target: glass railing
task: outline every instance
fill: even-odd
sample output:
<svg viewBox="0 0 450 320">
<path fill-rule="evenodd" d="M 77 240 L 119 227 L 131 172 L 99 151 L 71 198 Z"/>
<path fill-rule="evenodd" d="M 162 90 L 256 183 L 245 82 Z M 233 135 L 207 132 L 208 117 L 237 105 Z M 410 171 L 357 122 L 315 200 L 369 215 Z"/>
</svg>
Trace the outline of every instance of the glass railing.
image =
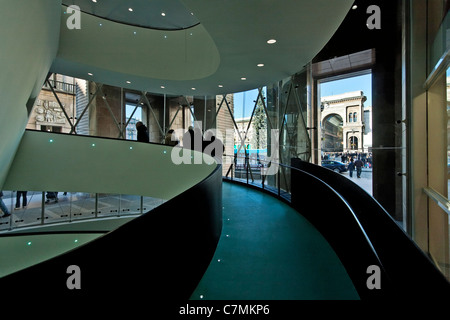
<svg viewBox="0 0 450 320">
<path fill-rule="evenodd" d="M 26 202 L 24 202 L 24 196 L 20 192 L 18 200 L 18 192 L 14 191 L 3 191 L 3 195 L 2 200 L 6 207 L 9 214 L 5 216 L 4 212 L 0 212 L 0 231 L 5 231 L 25 227 L 56 223 L 62 223 L 90 219 L 112 217 L 120 217 L 138 215 L 145 213 L 157 207 L 167 201 L 162 199 L 149 197 L 117 194 L 70 192 L 58 192 L 54 197 L 55 192 L 28 191 L 26 194 Z"/>
</svg>

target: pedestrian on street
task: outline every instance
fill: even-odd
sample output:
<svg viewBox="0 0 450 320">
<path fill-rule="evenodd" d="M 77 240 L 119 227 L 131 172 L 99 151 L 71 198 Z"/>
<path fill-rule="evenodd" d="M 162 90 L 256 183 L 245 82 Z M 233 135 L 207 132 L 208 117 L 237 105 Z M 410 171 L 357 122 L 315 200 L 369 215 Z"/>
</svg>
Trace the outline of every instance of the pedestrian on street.
<svg viewBox="0 0 450 320">
<path fill-rule="evenodd" d="M 356 168 L 357 178 L 361 178 L 361 176 L 362 168 L 364 164 L 362 160 L 358 159 L 357 159 L 354 164 Z"/>
<path fill-rule="evenodd" d="M 350 161 L 349 166 L 348 164 L 349 176 L 351 177 L 353 176 L 353 172 L 355 169 L 355 164 L 353 158 L 351 158 Z"/>
</svg>

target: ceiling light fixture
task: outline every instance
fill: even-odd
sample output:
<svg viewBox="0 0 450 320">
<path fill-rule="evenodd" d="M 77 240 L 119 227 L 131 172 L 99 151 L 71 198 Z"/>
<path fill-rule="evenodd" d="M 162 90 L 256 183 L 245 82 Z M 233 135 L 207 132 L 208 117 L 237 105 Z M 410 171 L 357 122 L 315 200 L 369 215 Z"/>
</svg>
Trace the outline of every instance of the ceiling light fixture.
<svg viewBox="0 0 450 320">
<path fill-rule="evenodd" d="M 242 79 L 243 81 L 247 79 L 245 77 L 241 77 L 241 81 Z"/>
<path fill-rule="evenodd" d="M 94 76 L 92 75 L 94 74 L 89 72 L 88 75 L 90 76 Z"/>
<path fill-rule="evenodd" d="M 223 85 L 221 84 L 219 84 L 218 87 L 223 88 Z"/>
<path fill-rule="evenodd" d="M 196 90 L 196 88 L 194 87 L 190 88 L 193 90 Z"/>
<path fill-rule="evenodd" d="M 131 81 L 126 81 L 127 84 L 131 84 Z"/>
<path fill-rule="evenodd" d="M 97 0 L 92 0 L 92 2 L 97 3 Z"/>
<path fill-rule="evenodd" d="M 352 8 L 353 10 L 357 9 L 358 6 L 357 5 L 353 5 Z"/>
<path fill-rule="evenodd" d="M 133 12 L 133 8 L 129 7 L 131 8 L 128 8 L 128 11 Z"/>
<path fill-rule="evenodd" d="M 161 85 L 160 87 L 161 89 L 165 89 L 165 86 Z"/>
<path fill-rule="evenodd" d="M 258 65 L 257 63 L 257 67 L 262 67 L 265 65 L 263 63 L 259 63 Z"/>
<path fill-rule="evenodd" d="M 166 16 L 166 14 L 167 13 L 163 12 L 162 11 L 161 16 Z"/>
<path fill-rule="evenodd" d="M 269 44 L 273 44 L 277 42 L 277 40 L 275 39 L 271 39 L 267 40 L 268 45 Z"/>
</svg>

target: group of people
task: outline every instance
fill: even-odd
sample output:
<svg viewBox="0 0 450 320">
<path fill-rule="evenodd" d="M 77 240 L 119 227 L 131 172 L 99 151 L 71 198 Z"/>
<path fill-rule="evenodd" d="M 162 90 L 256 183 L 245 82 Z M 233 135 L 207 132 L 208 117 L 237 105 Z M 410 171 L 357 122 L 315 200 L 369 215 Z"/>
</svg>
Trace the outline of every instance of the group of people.
<svg viewBox="0 0 450 320">
<path fill-rule="evenodd" d="M 214 157 L 216 154 L 216 148 L 224 152 L 224 147 L 221 141 L 217 139 L 211 132 L 207 131 L 204 137 L 200 129 L 189 126 L 188 130 L 183 134 L 182 138 L 183 148 L 204 152 L 209 145 L 214 144 L 214 148 L 210 148 L 211 153 L 210 155 Z M 149 136 L 147 127 L 140 121 L 136 123 L 137 135 L 137 141 L 142 142 L 149 142 Z M 179 145 L 179 141 L 175 134 L 175 130 L 170 129 L 164 139 L 164 144 L 171 146 L 175 146 Z"/>
<path fill-rule="evenodd" d="M 28 203 L 27 195 L 28 191 L 17 191 L 16 196 L 16 201 L 15 205 L 14 210 L 18 210 L 22 208 L 26 210 Z M 0 217 L 0 218 L 4 218 L 10 216 L 11 214 L 3 200 L 3 191 L 0 191 L 0 208 L 3 213 Z M 58 202 L 58 192 L 46 192 L 46 199 L 45 203 L 47 204 L 53 201 L 56 203 Z M 63 195 L 67 195 L 67 192 L 64 192 Z M 21 207 L 21 203 L 22 201 L 22 205 Z"/>
<path fill-rule="evenodd" d="M 339 161 L 339 160 L 343 163 L 349 163 L 350 159 L 359 159 L 363 162 L 364 166 L 364 167 L 371 168 L 372 164 L 372 153 L 358 152 L 354 151 L 356 152 L 323 152 L 322 155 L 322 160 L 330 160 L 328 159 Z"/>
<path fill-rule="evenodd" d="M 361 174 L 363 166 L 364 166 L 364 162 L 359 158 L 355 161 L 354 162 L 353 158 L 350 158 L 350 161 L 348 165 L 349 175 L 351 177 L 353 177 L 353 171 L 355 171 L 356 169 L 357 178 L 361 178 Z"/>
</svg>

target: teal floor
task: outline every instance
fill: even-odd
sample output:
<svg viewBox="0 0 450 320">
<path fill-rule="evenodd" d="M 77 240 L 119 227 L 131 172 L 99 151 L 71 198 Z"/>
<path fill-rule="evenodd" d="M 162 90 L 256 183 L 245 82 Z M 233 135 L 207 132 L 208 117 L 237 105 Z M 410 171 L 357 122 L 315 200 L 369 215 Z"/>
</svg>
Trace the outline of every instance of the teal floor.
<svg viewBox="0 0 450 320">
<path fill-rule="evenodd" d="M 349 277 L 340 261 L 328 243 L 316 229 L 301 215 L 286 204 L 267 194 L 247 187 L 228 182 L 223 182 L 223 230 L 215 255 L 198 286 L 190 298 L 194 300 L 253 300 L 276 300 L 280 299 L 289 300 L 305 299 L 309 300 L 336 299 L 360 299 Z"/>
</svg>

